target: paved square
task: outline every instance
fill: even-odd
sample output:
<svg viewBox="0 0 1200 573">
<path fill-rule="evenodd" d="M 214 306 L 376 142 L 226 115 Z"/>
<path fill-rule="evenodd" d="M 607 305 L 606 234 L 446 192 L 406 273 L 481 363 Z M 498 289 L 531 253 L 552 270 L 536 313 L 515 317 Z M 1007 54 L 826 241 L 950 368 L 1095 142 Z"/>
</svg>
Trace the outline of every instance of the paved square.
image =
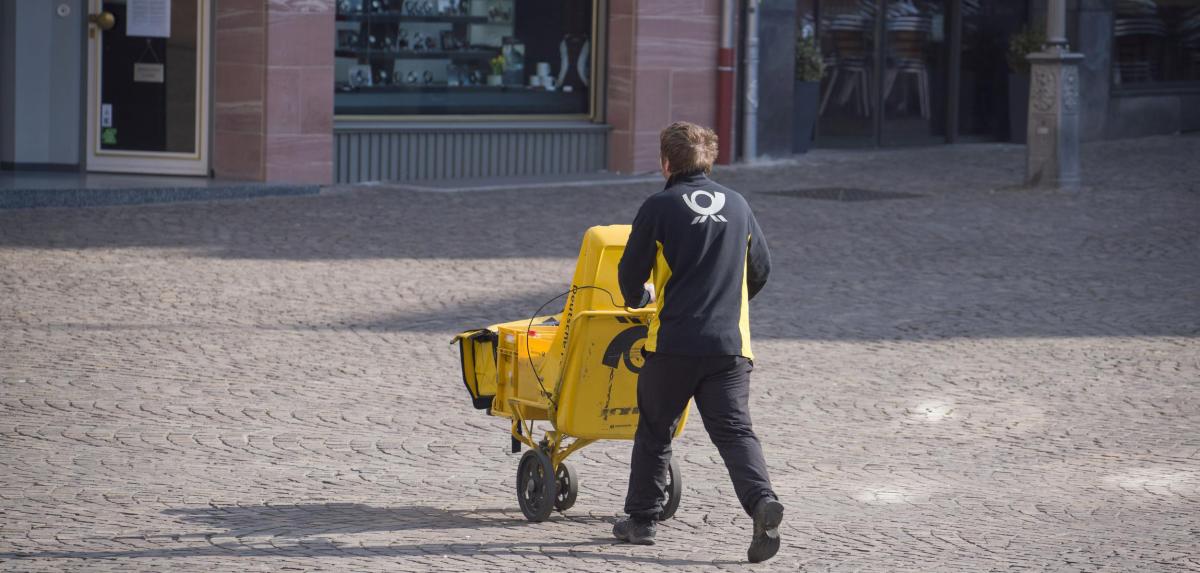
<svg viewBox="0 0 1200 573">
<path fill-rule="evenodd" d="M 657 547 L 614 546 L 608 532 L 623 498 L 629 442 L 598 443 L 574 457 L 583 484 L 576 507 L 539 525 L 524 522 L 514 495 L 515 465 L 503 422 L 470 409 L 450 339 L 458 330 L 523 317 L 567 285 L 581 234 L 588 225 L 629 222 L 641 198 L 658 184 L 425 194 L 371 186 L 302 198 L 118 208 L 0 211 L 0 569 L 14 571 L 509 570 L 743 570 L 750 521 L 739 511 L 718 456 L 695 418 L 678 447 L 686 487 L 677 519 L 662 525 Z M 717 178 L 748 195 L 772 246 L 776 272 L 752 312 L 758 364 L 753 384 L 755 421 L 787 512 L 781 555 L 754 571 L 1200 571 L 1200 137 L 1190 136 L 1092 144 L 1085 149 L 1086 190 L 1074 195 L 1012 189 L 1024 167 L 1021 147 L 986 145 L 864 152 L 818 152 L 790 164 L 728 170 Z M 774 195 L 769 192 L 830 187 L 920 194 L 915 199 L 832 201 Z"/>
</svg>

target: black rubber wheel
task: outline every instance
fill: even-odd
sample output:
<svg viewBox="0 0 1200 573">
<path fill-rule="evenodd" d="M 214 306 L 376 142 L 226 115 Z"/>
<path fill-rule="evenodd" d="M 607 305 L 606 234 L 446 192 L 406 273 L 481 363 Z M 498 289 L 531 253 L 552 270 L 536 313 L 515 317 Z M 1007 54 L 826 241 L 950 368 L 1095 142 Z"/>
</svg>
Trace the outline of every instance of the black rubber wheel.
<svg viewBox="0 0 1200 573">
<path fill-rule="evenodd" d="M 554 507 L 558 511 L 563 512 L 572 507 L 575 503 L 578 492 L 578 481 L 577 474 L 573 468 L 564 462 L 560 462 L 559 466 L 555 473 L 557 491 L 555 496 Z"/>
<path fill-rule="evenodd" d="M 551 461 L 547 455 L 537 448 L 525 452 L 521 459 L 518 467 L 517 482 L 517 495 L 520 508 L 527 519 L 532 522 L 542 522 L 548 518 L 554 507 L 557 486 Z"/>
<path fill-rule="evenodd" d="M 682 481 L 677 461 L 673 457 L 669 464 L 668 481 L 665 491 L 666 497 L 662 511 L 659 516 L 659 521 L 664 521 L 673 517 L 679 505 L 682 489 Z"/>
</svg>

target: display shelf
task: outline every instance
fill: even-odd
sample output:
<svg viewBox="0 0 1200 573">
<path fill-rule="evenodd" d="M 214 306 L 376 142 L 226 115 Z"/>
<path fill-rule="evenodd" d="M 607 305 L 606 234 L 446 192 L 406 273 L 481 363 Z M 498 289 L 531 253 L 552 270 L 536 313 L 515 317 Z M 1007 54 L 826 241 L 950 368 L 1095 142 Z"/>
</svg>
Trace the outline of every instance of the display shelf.
<svg viewBox="0 0 1200 573">
<path fill-rule="evenodd" d="M 336 14 L 336 21 L 369 22 L 415 22 L 438 23 L 473 24 L 486 24 L 491 23 L 488 17 L 483 16 L 415 15 L 385 12 L 385 13 Z"/>
<path fill-rule="evenodd" d="M 462 60 L 487 60 L 496 56 L 500 52 L 496 50 L 490 51 L 485 50 L 431 51 L 401 51 L 397 52 L 381 50 L 340 48 L 335 51 L 335 57 L 358 58 L 366 58 L 375 60 L 384 59 L 439 59 Z"/>
</svg>

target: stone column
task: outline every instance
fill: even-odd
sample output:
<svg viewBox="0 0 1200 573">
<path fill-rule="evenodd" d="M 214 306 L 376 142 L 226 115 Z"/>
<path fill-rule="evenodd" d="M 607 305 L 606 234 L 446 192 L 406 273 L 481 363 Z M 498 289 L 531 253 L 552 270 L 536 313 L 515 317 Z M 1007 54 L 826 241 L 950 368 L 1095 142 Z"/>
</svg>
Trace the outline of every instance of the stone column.
<svg viewBox="0 0 1200 573">
<path fill-rule="evenodd" d="M 1080 101 L 1078 65 L 1084 55 L 1070 52 L 1066 42 L 1065 27 L 1065 0 L 1049 0 L 1047 21 L 1047 43 L 1042 51 L 1028 56 L 1031 65 L 1030 100 L 1028 123 L 1027 165 L 1026 182 L 1027 186 L 1075 189 L 1080 184 L 1079 133 Z"/>
<path fill-rule="evenodd" d="M 214 122 L 213 170 L 217 177 L 264 181 L 329 184 L 333 174 L 333 120 L 334 0 L 218 0 L 215 11 Z"/>
<path fill-rule="evenodd" d="M 607 120 L 612 127 L 609 142 L 609 170 L 624 173 L 652 173 L 658 170 L 659 131 L 672 121 L 685 120 L 715 128 L 716 116 L 718 50 L 720 37 L 720 0 L 665 1 L 659 0 L 612 0 L 609 4 Z M 722 146 L 735 144 L 721 141 Z"/>
</svg>

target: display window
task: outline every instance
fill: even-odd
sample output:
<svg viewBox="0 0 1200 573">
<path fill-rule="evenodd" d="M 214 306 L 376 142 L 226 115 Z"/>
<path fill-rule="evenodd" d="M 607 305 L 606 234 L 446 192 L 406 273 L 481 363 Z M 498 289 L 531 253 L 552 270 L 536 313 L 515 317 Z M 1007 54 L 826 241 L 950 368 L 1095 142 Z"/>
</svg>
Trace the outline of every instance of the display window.
<svg viewBox="0 0 1200 573">
<path fill-rule="evenodd" d="M 338 0 L 336 7 L 335 112 L 338 116 L 591 116 L 594 104 L 595 0 Z"/>
<path fill-rule="evenodd" d="M 1134 86 L 1181 82 L 1200 82 L 1200 0 L 1117 0 L 1113 23 L 1113 84 L 1120 86 Z"/>
</svg>

